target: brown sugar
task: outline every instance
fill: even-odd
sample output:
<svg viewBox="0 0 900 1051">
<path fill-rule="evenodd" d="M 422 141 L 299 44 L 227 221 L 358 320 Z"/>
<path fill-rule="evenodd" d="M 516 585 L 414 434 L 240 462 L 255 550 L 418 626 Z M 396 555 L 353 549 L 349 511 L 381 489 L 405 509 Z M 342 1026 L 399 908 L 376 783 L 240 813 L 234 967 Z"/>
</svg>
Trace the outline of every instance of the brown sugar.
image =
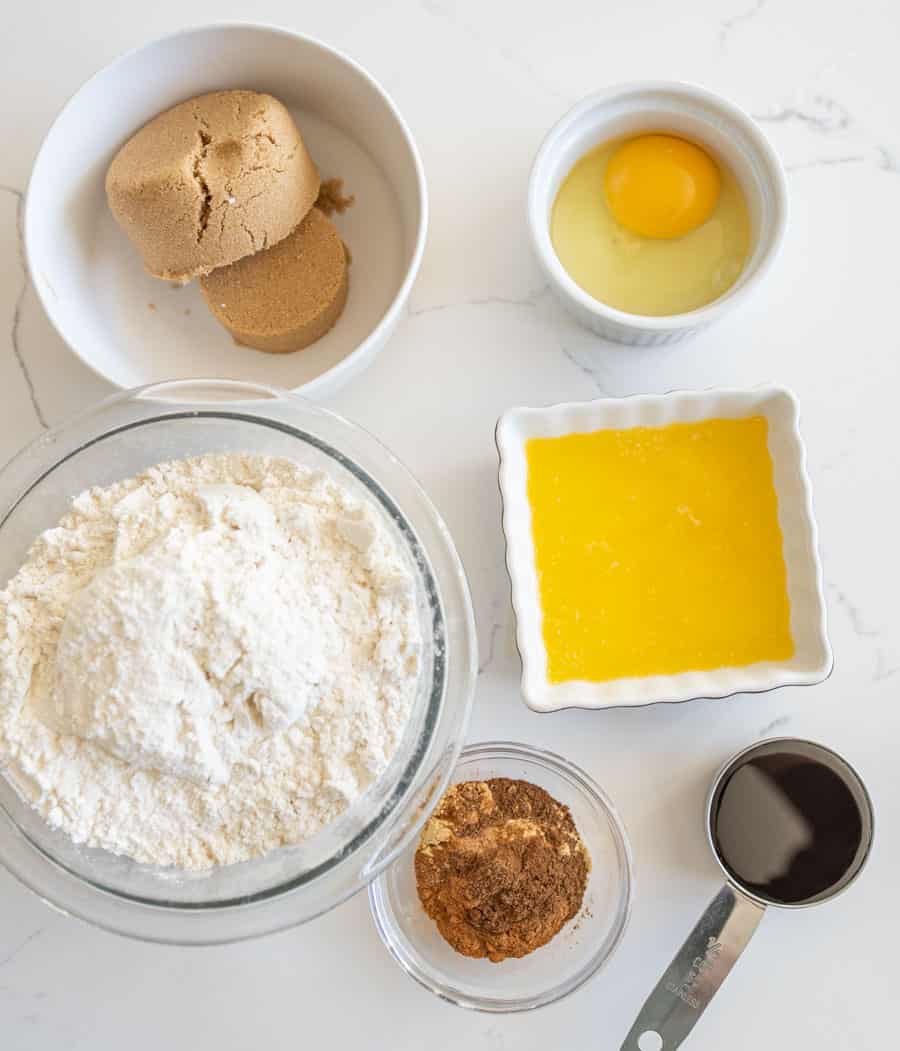
<svg viewBox="0 0 900 1051">
<path fill-rule="evenodd" d="M 415 859 L 417 890 L 423 906 L 449 944 L 461 954 L 499 962 L 508 957 L 522 957 L 550 941 L 582 907 L 591 861 L 569 811 L 541 788 L 526 781 L 501 778 L 456 784 L 445 795 L 423 831 Z"/>
<path fill-rule="evenodd" d="M 106 176 L 106 192 L 113 216 L 141 253 L 147 271 L 166 280 L 186 281 L 273 245 L 293 232 L 315 203 L 320 187 L 319 175 L 288 109 L 271 95 L 239 90 L 214 92 L 185 101 L 151 119 L 124 144 L 111 163 Z"/>
<path fill-rule="evenodd" d="M 313 208 L 294 232 L 274 246 L 211 273 L 201 280 L 201 287 L 210 310 L 240 344 L 271 352 L 286 352 L 303 348 L 320 338 L 335 324 L 345 305 L 348 288 L 348 263 L 345 248 L 333 224 L 319 209 Z"/>
<path fill-rule="evenodd" d="M 315 205 L 329 217 L 335 213 L 342 214 L 355 203 L 355 198 L 352 194 L 345 196 L 343 192 L 343 178 L 331 178 L 322 181 Z"/>
</svg>

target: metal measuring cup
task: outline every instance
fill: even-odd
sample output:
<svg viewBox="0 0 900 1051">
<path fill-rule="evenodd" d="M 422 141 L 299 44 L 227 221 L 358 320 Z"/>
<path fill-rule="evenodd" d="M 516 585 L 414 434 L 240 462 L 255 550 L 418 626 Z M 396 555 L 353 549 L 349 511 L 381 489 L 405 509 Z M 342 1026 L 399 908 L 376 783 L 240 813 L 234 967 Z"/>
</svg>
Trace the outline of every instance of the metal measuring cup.
<svg viewBox="0 0 900 1051">
<path fill-rule="evenodd" d="M 857 772 L 839 754 L 812 742 L 790 738 L 774 738 L 747 747 L 726 762 L 715 777 L 707 801 L 706 820 L 709 843 L 727 879 L 648 998 L 622 1046 L 622 1051 L 675 1051 L 687 1037 L 752 936 L 768 905 L 795 909 L 828 900 L 844 890 L 859 874 L 870 852 L 875 824 L 871 800 Z"/>
</svg>

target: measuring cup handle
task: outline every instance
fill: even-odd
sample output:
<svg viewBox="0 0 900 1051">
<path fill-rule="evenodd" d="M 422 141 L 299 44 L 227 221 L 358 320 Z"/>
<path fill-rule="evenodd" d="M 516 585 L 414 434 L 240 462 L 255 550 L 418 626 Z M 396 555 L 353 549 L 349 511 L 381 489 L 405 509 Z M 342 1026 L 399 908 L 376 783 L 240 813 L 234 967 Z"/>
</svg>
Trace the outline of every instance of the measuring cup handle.
<svg viewBox="0 0 900 1051">
<path fill-rule="evenodd" d="M 620 1051 L 673 1051 L 681 1045 L 726 977 L 755 930 L 764 912 L 764 908 L 727 883 L 713 899 L 642 1008 Z M 640 1038 L 647 1032 L 657 1034 L 662 1043 L 651 1037 L 639 1044 Z"/>
</svg>

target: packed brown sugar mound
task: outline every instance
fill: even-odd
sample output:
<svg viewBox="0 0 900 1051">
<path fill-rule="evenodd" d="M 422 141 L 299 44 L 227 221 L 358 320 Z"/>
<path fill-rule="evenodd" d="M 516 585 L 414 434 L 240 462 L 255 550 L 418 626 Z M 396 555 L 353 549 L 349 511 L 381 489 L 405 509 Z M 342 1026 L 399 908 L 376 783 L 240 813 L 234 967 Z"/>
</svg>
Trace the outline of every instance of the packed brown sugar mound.
<svg viewBox="0 0 900 1051">
<path fill-rule="evenodd" d="M 272 247 L 213 272 L 201 279 L 201 287 L 211 312 L 239 344 L 271 352 L 286 352 L 302 349 L 320 338 L 335 324 L 345 305 L 348 288 L 348 261 L 346 249 L 334 225 L 319 208 L 313 208 L 295 231 Z"/>
<path fill-rule="evenodd" d="M 457 784 L 448 791 L 424 829 L 415 858 L 416 883 L 422 905 L 448 943 L 461 954 L 499 962 L 508 957 L 522 957 L 550 941 L 581 908 L 590 869 L 590 859 L 568 809 L 554 800 L 545 790 L 528 782 L 501 778 Z"/>
<path fill-rule="evenodd" d="M 294 231 L 316 201 L 321 178 L 286 107 L 270 95 L 237 90 L 216 92 L 192 98 L 158 115 L 141 128 L 119 151 L 106 174 L 106 192 L 113 215 L 143 257 L 145 268 L 156 277 L 182 282 L 232 263 L 277 243 Z"/>
</svg>

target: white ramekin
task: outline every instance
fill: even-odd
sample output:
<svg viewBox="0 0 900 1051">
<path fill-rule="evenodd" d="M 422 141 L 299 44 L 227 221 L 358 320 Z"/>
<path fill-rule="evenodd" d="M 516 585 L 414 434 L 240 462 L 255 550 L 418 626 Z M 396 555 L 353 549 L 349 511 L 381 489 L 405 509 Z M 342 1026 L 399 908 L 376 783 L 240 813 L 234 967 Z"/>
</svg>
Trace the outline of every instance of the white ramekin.
<svg viewBox="0 0 900 1051">
<path fill-rule="evenodd" d="M 649 346 L 677 341 L 702 329 L 744 299 L 769 270 L 780 248 L 787 222 L 787 190 L 784 170 L 776 153 L 755 122 L 733 103 L 701 87 L 678 82 L 644 81 L 609 87 L 582 100 L 551 129 L 539 150 L 531 171 L 528 198 L 528 221 L 537 256 L 557 297 L 579 322 L 606 339 L 637 346 Z M 603 304 L 584 291 L 563 268 L 552 245 L 549 231 L 551 210 L 561 183 L 579 157 L 607 140 L 651 131 L 673 132 L 703 144 L 729 164 L 747 196 L 753 235 L 750 257 L 736 284 L 724 295 L 704 307 L 683 314 L 655 317 L 631 314 Z"/>
</svg>

